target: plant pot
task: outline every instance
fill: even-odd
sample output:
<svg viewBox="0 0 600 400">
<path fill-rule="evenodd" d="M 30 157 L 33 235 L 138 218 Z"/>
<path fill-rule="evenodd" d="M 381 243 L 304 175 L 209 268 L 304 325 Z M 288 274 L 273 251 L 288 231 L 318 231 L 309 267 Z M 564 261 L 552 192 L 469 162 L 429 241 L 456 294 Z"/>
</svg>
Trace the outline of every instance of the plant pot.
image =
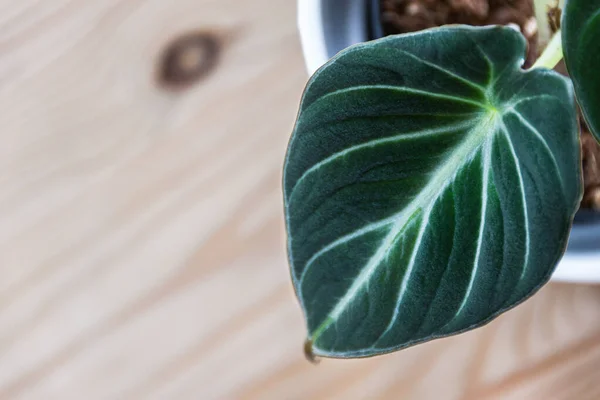
<svg viewBox="0 0 600 400">
<path fill-rule="evenodd" d="M 375 9 L 379 1 L 375 0 L 298 0 L 298 21 L 302 47 L 307 68 L 310 74 L 314 72 L 330 58 L 343 49 L 351 45 L 369 40 L 380 36 L 380 28 L 377 23 L 378 15 Z M 552 278 L 553 281 L 592 283 L 600 283 L 600 214 L 588 211 L 581 211 L 576 215 L 567 250 Z"/>
</svg>

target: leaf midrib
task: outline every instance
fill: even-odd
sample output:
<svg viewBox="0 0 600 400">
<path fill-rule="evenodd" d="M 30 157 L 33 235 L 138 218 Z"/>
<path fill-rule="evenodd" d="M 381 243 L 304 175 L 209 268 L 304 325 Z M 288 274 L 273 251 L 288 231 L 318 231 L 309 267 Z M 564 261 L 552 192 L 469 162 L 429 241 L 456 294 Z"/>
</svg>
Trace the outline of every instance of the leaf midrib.
<svg viewBox="0 0 600 400">
<path fill-rule="evenodd" d="M 329 313 L 324 320 L 309 338 L 313 345 L 314 350 L 319 350 L 315 343 L 319 336 L 336 321 L 370 278 L 389 251 L 394 241 L 414 214 L 420 210 L 424 211 L 424 217 L 421 223 L 419 237 L 423 234 L 423 227 L 427 225 L 429 214 L 438 197 L 454 179 L 459 170 L 471 160 L 484 144 L 486 140 L 490 140 L 496 130 L 497 123 L 503 117 L 496 111 L 485 112 L 458 148 L 449 156 L 447 160 L 433 175 L 432 179 L 415 199 L 401 211 L 395 215 L 390 223 L 392 227 L 375 253 L 363 268 L 346 293 Z M 407 269 L 403 278 L 399 299 L 404 295 L 410 274 L 414 265 L 414 257 L 411 257 L 411 265 Z M 299 283 L 302 285 L 303 278 L 310 265 L 317 258 L 313 257 L 307 264 Z M 414 245 L 413 252 L 417 251 L 418 246 Z"/>
</svg>

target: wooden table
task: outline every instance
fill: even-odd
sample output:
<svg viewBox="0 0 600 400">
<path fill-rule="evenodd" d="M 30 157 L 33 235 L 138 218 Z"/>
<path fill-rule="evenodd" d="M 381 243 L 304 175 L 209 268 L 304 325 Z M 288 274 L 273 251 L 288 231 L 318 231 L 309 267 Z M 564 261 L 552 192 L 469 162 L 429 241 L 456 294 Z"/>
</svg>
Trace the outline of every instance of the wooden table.
<svg viewBox="0 0 600 400">
<path fill-rule="evenodd" d="M 482 329 L 378 358 L 346 361 L 324 360 L 316 367 L 303 357 L 304 323 L 288 277 L 284 240 L 280 183 L 282 160 L 306 77 L 296 31 L 294 1 L 252 0 L 118 0 L 78 1 L 0 0 L 0 341 L 0 399 L 474 399 L 600 399 L 600 288 L 553 284 L 542 290 L 536 297 Z M 205 46 L 183 59 L 204 66 L 198 81 L 160 81 L 161 55 L 172 39 L 190 32 L 199 32 Z"/>
</svg>

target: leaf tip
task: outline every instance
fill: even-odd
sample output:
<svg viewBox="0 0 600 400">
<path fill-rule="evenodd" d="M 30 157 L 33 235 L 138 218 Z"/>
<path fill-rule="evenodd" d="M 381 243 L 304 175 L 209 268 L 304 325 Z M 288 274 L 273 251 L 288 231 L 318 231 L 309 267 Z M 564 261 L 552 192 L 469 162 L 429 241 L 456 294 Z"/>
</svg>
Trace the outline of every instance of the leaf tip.
<svg viewBox="0 0 600 400">
<path fill-rule="evenodd" d="M 307 360 L 314 364 L 318 364 L 320 361 L 316 356 L 314 353 L 313 348 L 313 343 L 311 339 L 307 339 L 304 344 L 304 353 Z"/>
</svg>

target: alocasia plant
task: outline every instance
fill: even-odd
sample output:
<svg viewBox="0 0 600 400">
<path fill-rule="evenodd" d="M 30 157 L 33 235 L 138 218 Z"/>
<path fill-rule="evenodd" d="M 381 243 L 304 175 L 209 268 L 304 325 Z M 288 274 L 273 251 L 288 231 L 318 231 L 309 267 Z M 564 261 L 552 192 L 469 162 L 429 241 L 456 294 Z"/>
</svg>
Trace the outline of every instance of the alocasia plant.
<svg viewBox="0 0 600 400">
<path fill-rule="evenodd" d="M 546 283 L 565 250 L 571 226 L 582 196 L 580 146 L 575 99 L 570 80 L 550 70 L 561 58 L 560 33 L 548 44 L 548 49 L 530 71 L 521 69 L 527 42 L 512 28 L 451 26 L 385 38 L 345 49 L 314 74 L 306 87 L 286 159 L 284 173 L 284 196 L 292 279 L 308 325 L 307 355 L 339 357 L 364 357 L 393 351 L 424 341 L 465 331 L 483 324 L 526 299 Z M 600 73 L 600 0 L 570 0 L 563 15 L 565 56 L 583 112 L 596 135 L 600 134 Z"/>
</svg>

